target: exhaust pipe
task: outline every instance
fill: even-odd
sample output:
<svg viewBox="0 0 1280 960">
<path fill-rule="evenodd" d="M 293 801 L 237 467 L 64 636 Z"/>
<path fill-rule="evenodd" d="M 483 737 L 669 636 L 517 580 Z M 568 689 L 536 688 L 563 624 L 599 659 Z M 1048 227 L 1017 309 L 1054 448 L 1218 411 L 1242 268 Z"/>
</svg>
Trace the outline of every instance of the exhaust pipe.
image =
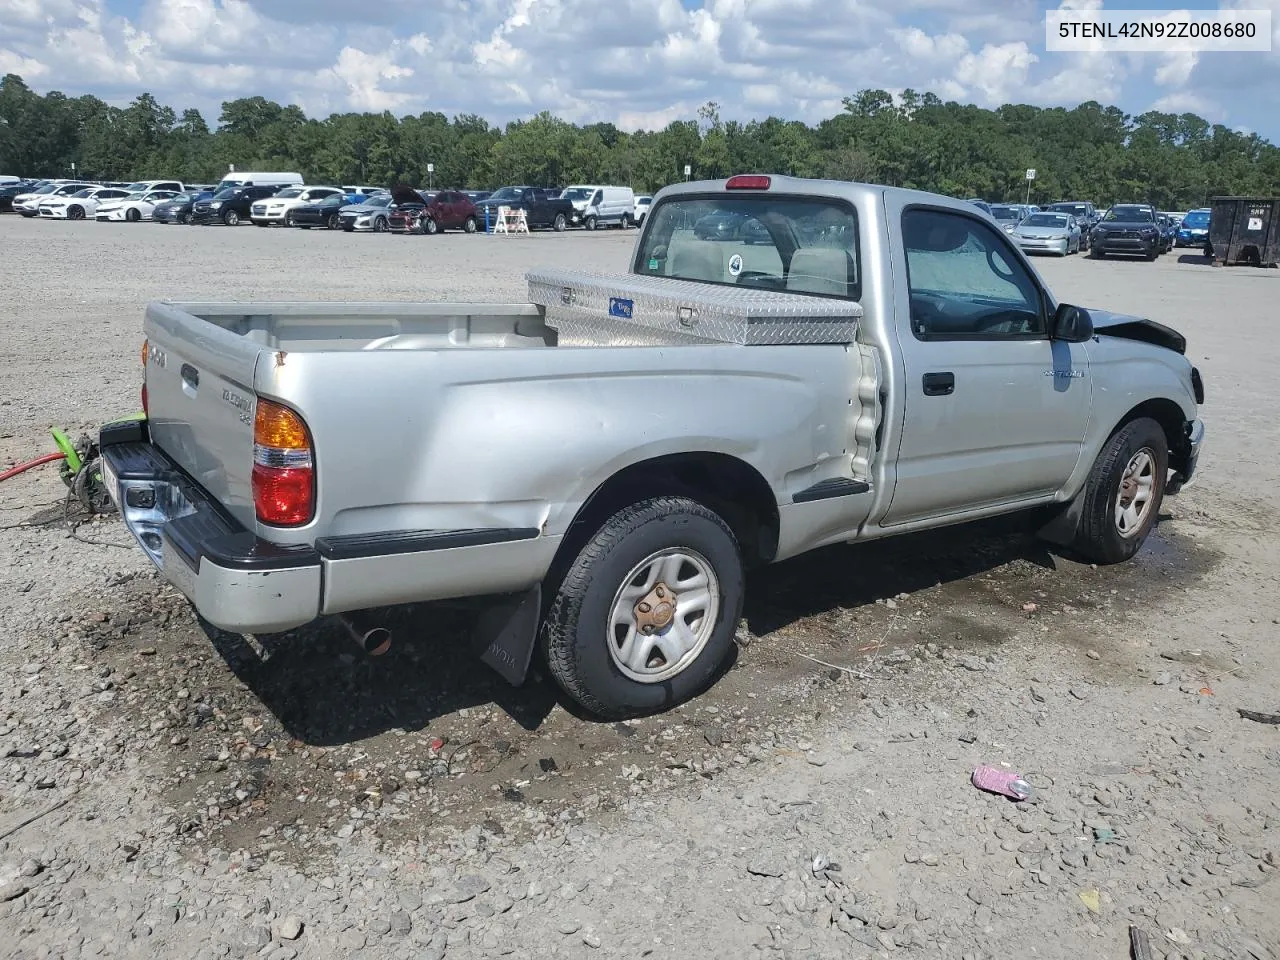
<svg viewBox="0 0 1280 960">
<path fill-rule="evenodd" d="M 338 618 L 357 645 L 369 656 L 379 656 L 387 652 L 391 646 L 392 635 L 390 630 L 367 619 L 366 615 L 359 613 L 340 614 Z"/>
</svg>

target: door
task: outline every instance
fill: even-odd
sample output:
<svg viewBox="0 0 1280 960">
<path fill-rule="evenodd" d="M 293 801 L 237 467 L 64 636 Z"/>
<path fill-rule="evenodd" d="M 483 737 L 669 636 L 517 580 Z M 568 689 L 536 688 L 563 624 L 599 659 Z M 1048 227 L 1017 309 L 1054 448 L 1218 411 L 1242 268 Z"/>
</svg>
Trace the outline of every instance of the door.
<svg viewBox="0 0 1280 960">
<path fill-rule="evenodd" d="M 1091 407 L 1091 379 L 1084 345 L 1049 340 L 1047 296 L 1002 233 L 975 216 L 944 209 L 915 206 L 902 211 L 902 251 L 894 255 L 905 260 L 905 290 L 898 288 L 896 316 L 904 361 L 905 415 L 893 494 L 885 525 L 1049 497 L 1069 478 L 1080 456 Z"/>
<path fill-rule="evenodd" d="M 455 228 L 459 226 L 458 220 L 457 207 L 454 201 L 456 195 L 447 191 L 439 194 L 436 200 L 438 212 L 438 223 L 445 228 Z"/>
</svg>

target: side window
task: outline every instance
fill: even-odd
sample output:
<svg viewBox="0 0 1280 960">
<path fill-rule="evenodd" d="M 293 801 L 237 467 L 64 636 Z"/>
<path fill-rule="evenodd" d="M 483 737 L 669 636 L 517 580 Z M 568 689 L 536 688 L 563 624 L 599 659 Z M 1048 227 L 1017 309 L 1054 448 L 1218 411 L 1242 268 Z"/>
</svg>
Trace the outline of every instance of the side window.
<svg viewBox="0 0 1280 960">
<path fill-rule="evenodd" d="M 909 289 L 912 331 L 920 339 L 1026 339 L 1044 337 L 1045 325 L 1039 288 L 1023 265 L 1011 253 L 1006 243 L 991 226 L 959 213 L 914 208 L 903 214 L 903 231 Z"/>
</svg>

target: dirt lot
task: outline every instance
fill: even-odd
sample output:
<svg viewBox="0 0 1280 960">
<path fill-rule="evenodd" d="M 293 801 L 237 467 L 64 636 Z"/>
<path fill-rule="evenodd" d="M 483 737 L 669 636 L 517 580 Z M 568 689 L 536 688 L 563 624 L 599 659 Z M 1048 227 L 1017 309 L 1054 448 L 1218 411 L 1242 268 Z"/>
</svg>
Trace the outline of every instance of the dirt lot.
<svg viewBox="0 0 1280 960">
<path fill-rule="evenodd" d="M 1207 383 L 1209 444 L 1197 485 L 1167 504 L 1159 531 L 1134 563 L 1098 570 L 1059 558 L 1003 522 L 817 553 L 755 575 L 734 661 L 715 690 L 673 714 L 625 724 L 596 724 L 567 712 L 548 680 L 511 690 L 463 651 L 461 625 L 420 610 L 400 613 L 389 655 L 366 661 L 331 626 L 302 629 L 269 645 L 203 629 L 111 518 L 67 528 L 57 470 L 47 466 L 0 485 L 0 957 L 398 957 L 1087 957 L 1127 957 L 1131 923 L 1149 934 L 1153 957 L 1280 960 L 1275 878 L 1280 866 L 1280 729 L 1239 718 L 1237 708 L 1280 713 L 1277 607 L 1280 443 L 1272 325 L 1280 271 L 1214 269 L 1178 253 L 1154 262 L 1037 261 L 1062 299 L 1146 314 L 1184 331 Z M 352 236 L 325 232 L 30 221 L 0 217 L 0 259 L 10 283 L 0 313 L 0 469 L 49 449 L 49 425 L 78 433 L 137 408 L 141 309 L 151 299 L 523 299 L 523 270 L 540 264 L 623 269 L 635 234 L 539 234 L 529 238 Z M 1033 803 L 1014 805 L 973 790 L 967 775 L 979 761 L 1010 763 L 1038 787 Z"/>
</svg>

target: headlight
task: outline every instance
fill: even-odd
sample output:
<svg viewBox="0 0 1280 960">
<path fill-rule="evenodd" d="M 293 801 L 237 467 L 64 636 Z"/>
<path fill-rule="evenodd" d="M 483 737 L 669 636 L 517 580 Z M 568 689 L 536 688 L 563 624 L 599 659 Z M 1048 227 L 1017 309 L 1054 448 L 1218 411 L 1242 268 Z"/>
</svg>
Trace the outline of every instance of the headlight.
<svg viewBox="0 0 1280 960">
<path fill-rule="evenodd" d="M 220 209 L 224 203 L 220 201 L 215 201 L 210 204 L 211 209 Z"/>
<path fill-rule="evenodd" d="M 1059 241 L 1066 240 L 1069 238 L 1064 234 L 1062 235 L 1053 235 L 1050 239 L 1054 241 Z"/>
</svg>

